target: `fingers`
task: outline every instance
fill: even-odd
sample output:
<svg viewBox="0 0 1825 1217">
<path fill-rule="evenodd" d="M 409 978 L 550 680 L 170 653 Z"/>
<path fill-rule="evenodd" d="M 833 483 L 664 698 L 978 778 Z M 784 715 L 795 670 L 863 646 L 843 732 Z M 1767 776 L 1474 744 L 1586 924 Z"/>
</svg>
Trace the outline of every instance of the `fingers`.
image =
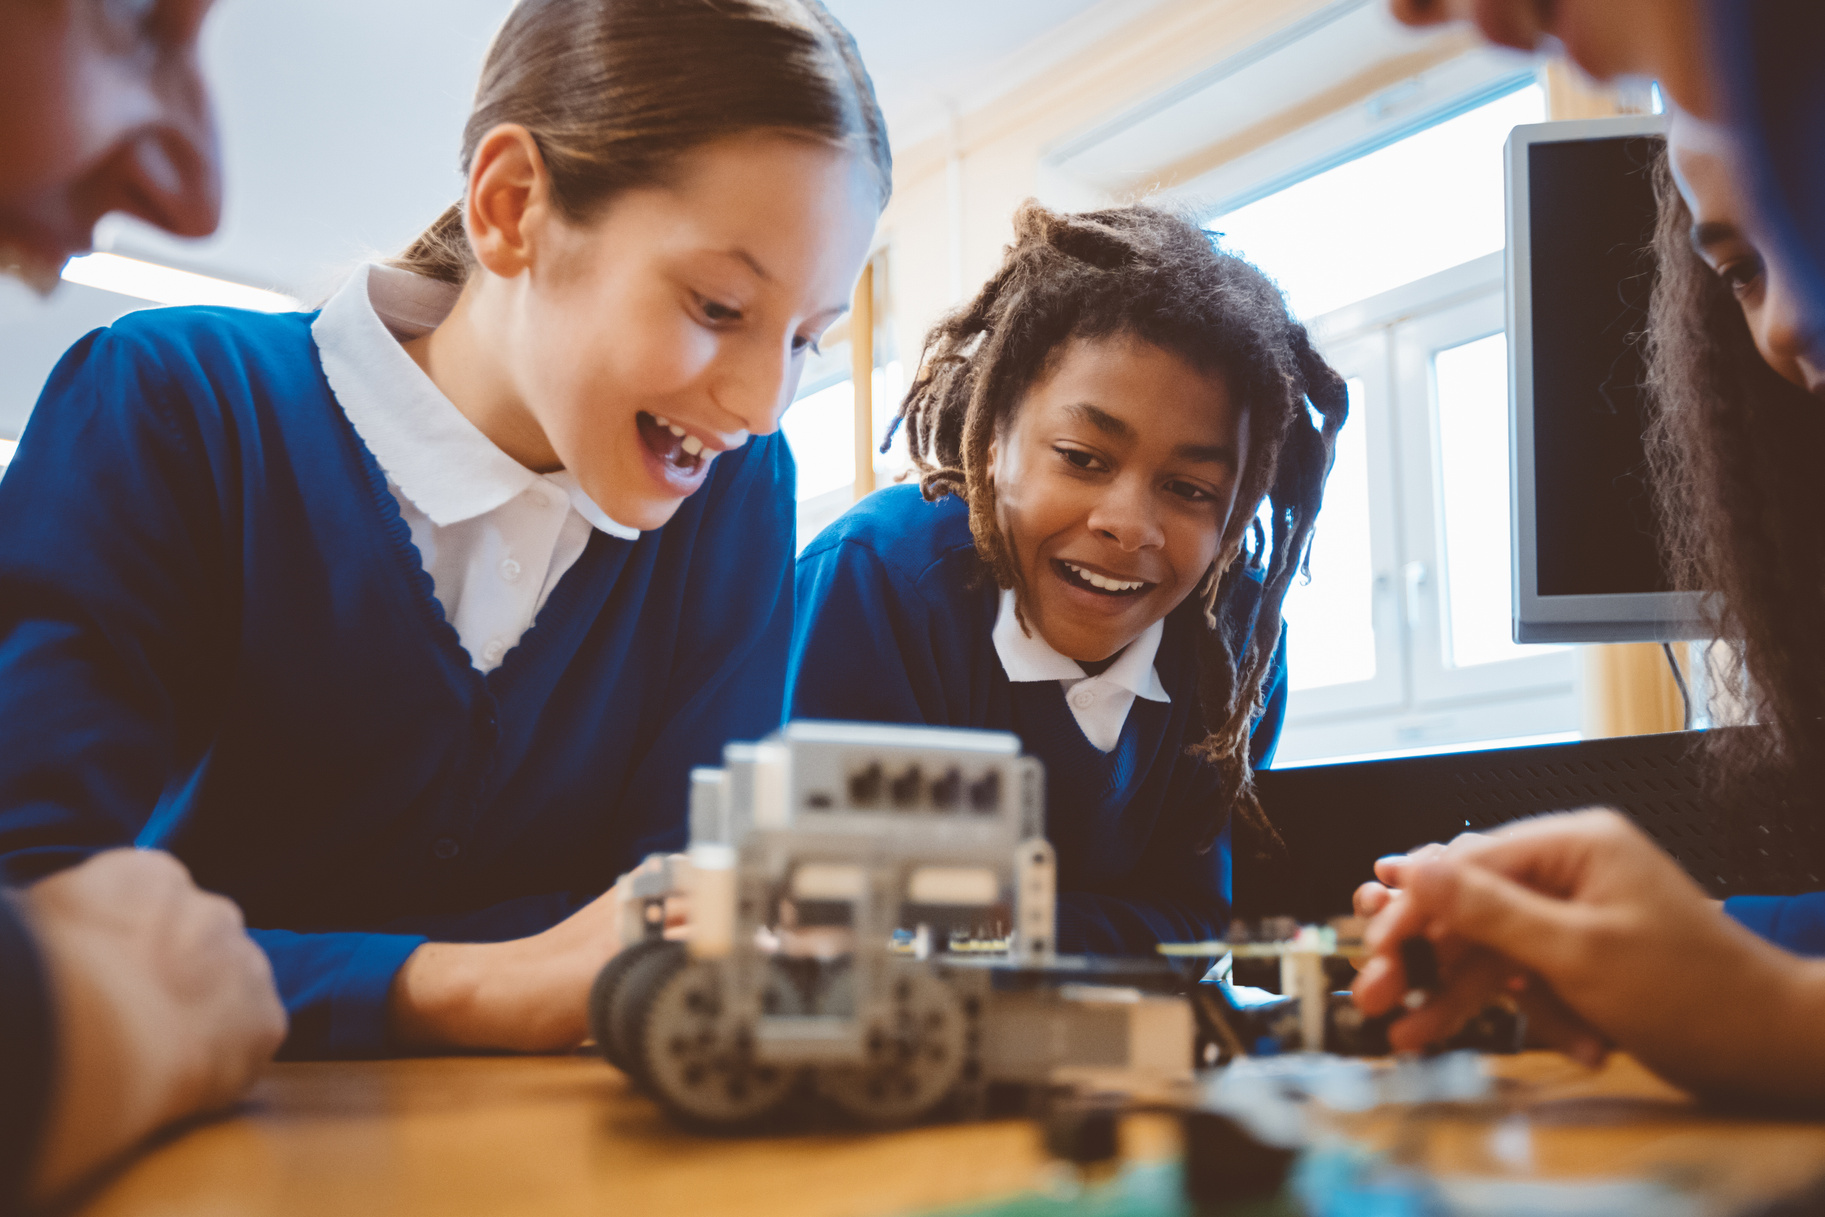
<svg viewBox="0 0 1825 1217">
<path fill-rule="evenodd" d="M 1366 882 L 1357 888 L 1353 896 L 1353 910 L 1355 916 L 1365 918 L 1373 917 L 1385 908 L 1394 895 L 1393 891 L 1377 882 Z"/>
<path fill-rule="evenodd" d="M 1526 1019 L 1528 1043 L 1556 1049 L 1592 1069 L 1601 1066 L 1613 1046 L 1608 1038 L 1587 1023 L 1561 1001 L 1551 989 L 1536 977 L 1524 977 L 1515 998 Z"/>
<path fill-rule="evenodd" d="M 1500 952 L 1528 969 L 1553 978 L 1566 963 L 1582 917 L 1576 906 L 1535 892 L 1478 864 L 1439 859 L 1413 869 L 1409 876 L 1408 898 L 1396 903 L 1386 926 L 1379 920 L 1369 931 L 1372 947 L 1379 950 L 1419 931 L 1436 939 L 1449 935 Z"/>
<path fill-rule="evenodd" d="M 1486 837 L 1474 854 L 1477 863 L 1539 892 L 1569 898 L 1581 890 L 1592 875 L 1610 874 L 1620 867 L 1633 872 L 1651 868 L 1657 881 L 1691 882 L 1634 823 L 1610 809 L 1594 809 L 1535 817 L 1508 825 Z"/>
<path fill-rule="evenodd" d="M 1448 970 L 1442 988 L 1417 1010 L 1393 1023 L 1389 1029 L 1389 1045 L 1400 1051 L 1417 1050 L 1451 1037 L 1493 1000 L 1507 993 L 1509 979 L 1513 973 L 1513 965 L 1492 952 L 1474 948 L 1464 953 Z"/>
<path fill-rule="evenodd" d="M 1384 955 L 1377 955 L 1364 962 L 1352 984 L 1352 995 L 1358 1007 L 1366 1014 L 1372 1017 L 1380 1015 L 1394 1008 L 1400 1003 L 1406 992 L 1404 977 L 1397 960 Z"/>
<path fill-rule="evenodd" d="M 1374 863 L 1374 872 L 1381 883 L 1396 890 L 1403 885 L 1402 877 L 1409 867 L 1445 854 L 1460 856 L 1477 852 L 1488 839 L 1483 833 L 1467 832 L 1460 835 L 1447 844 L 1434 842 L 1423 844 L 1403 854 L 1385 856 Z"/>
</svg>

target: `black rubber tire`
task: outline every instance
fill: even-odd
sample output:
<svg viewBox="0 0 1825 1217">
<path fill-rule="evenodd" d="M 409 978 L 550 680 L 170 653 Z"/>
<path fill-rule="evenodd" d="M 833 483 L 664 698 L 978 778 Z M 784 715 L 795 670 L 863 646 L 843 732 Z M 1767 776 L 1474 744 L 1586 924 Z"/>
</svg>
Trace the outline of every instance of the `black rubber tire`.
<svg viewBox="0 0 1825 1217">
<path fill-rule="evenodd" d="M 645 1016 L 654 995 L 664 980 L 690 964 L 688 949 L 681 943 L 662 941 L 630 963 L 607 1004 L 607 1030 L 623 1063 L 619 1065 L 639 1089 L 650 1090 L 650 1080 L 646 1075 L 641 1038 Z"/>
<path fill-rule="evenodd" d="M 614 1035 L 611 1015 L 615 994 L 635 964 L 668 944 L 663 939 L 647 939 L 623 948 L 601 970 L 592 985 L 588 1000 L 587 1015 L 589 1029 L 598 1051 L 608 1063 L 625 1073 L 631 1073 L 624 1047 Z"/>
</svg>

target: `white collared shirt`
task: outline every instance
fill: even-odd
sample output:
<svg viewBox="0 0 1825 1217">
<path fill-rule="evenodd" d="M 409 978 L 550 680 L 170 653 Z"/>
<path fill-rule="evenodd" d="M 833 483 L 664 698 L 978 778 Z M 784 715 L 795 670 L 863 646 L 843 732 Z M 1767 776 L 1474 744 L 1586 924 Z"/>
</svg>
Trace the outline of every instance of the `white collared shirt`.
<svg viewBox="0 0 1825 1217">
<path fill-rule="evenodd" d="M 370 264 L 359 268 L 324 307 L 312 328 L 326 377 L 339 404 L 383 471 L 444 612 L 478 671 L 491 672 L 527 631 L 561 577 L 582 554 L 593 528 L 630 541 L 640 534 L 604 514 L 567 471 L 542 475 L 526 468 L 495 445 L 448 400 L 400 344 L 429 332 L 451 311 L 460 289 L 392 267 Z"/>
<path fill-rule="evenodd" d="M 1115 748 L 1136 696 L 1162 703 L 1171 703 L 1153 664 L 1163 635 L 1163 621 L 1157 621 L 1125 648 L 1113 664 L 1098 676 L 1088 676 L 1077 662 L 1061 655 L 1036 633 L 1027 634 L 1016 619 L 1014 591 L 1003 589 L 992 637 L 998 656 L 1011 682 L 1059 681 L 1074 718 L 1088 741 L 1105 754 Z"/>
</svg>

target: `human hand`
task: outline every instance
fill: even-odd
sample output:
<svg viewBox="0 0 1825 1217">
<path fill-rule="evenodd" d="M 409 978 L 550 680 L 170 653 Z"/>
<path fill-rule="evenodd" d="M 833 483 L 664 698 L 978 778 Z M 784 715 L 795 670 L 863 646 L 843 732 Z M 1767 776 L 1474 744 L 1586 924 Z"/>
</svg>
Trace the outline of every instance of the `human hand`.
<svg viewBox="0 0 1825 1217">
<path fill-rule="evenodd" d="M 406 1049 L 427 1050 L 458 1048 L 540 1052 L 566 1051 L 582 1044 L 588 1033 L 586 1011 L 590 985 L 622 943 L 616 892 L 612 888 L 558 924 L 531 937 L 496 943 L 426 943 L 411 954 L 396 976 L 388 1003 L 393 1042 Z"/>
<path fill-rule="evenodd" d="M 1398 894 L 1398 877 L 1404 865 L 1429 858 L 1443 851 L 1447 847 L 1437 843 L 1428 843 L 1402 855 L 1390 855 L 1377 860 L 1373 868 L 1378 879 L 1361 884 L 1353 894 L 1353 909 L 1355 917 L 1372 918 L 1383 910 Z M 1461 835 L 1454 844 L 1481 839 L 1481 834 L 1467 833 Z"/>
<path fill-rule="evenodd" d="M 1455 980 L 1447 1001 L 1434 1004 L 1427 1017 L 1447 1027 L 1446 1037 L 1493 1001 L 1513 1002 L 1525 1016 L 1529 1045 L 1555 1048 L 1593 1067 L 1601 1063 L 1613 1045 L 1560 1002 L 1547 985 L 1489 951 L 1463 943 L 1447 943 L 1439 966 Z M 1402 875 L 1411 867 L 1450 852 L 1454 858 L 1465 858 L 1486 847 L 1490 838 L 1483 833 L 1466 832 L 1448 844 L 1428 843 L 1401 855 L 1389 855 L 1375 862 L 1376 881 L 1363 883 L 1353 895 L 1354 912 L 1358 917 L 1373 918 L 1400 897 Z M 1430 1041 L 1425 1020 L 1402 1028 L 1393 1045 L 1401 1049 L 1425 1047 Z"/>
<path fill-rule="evenodd" d="M 1388 1011 L 1402 1000 L 1407 987 L 1398 956 L 1401 941 L 1422 934 L 1438 947 L 1444 984 L 1427 1003 L 1389 1028 L 1396 1047 L 1416 1047 L 1448 1036 L 1493 993 L 1520 983 L 1558 1006 L 1574 1031 L 1580 1027 L 1629 1051 L 1667 1079 L 1701 1093 L 1812 1098 L 1825 1091 L 1825 1047 L 1815 1029 L 1825 1010 L 1825 965 L 1792 957 L 1757 937 L 1725 915 L 1674 862 L 1625 819 L 1612 811 L 1596 811 L 1537 818 L 1503 828 L 1460 850 L 1455 846 L 1390 868 L 1402 896 L 1389 902 L 1367 932 L 1373 956 L 1355 982 L 1356 1002 L 1369 1015 Z"/>
<path fill-rule="evenodd" d="M 197 890 L 182 864 L 163 851 L 123 849 L 103 853 L 24 889 L 21 897 L 48 974 L 55 1009 L 57 1050 L 54 1096 L 31 1191 L 38 1200 L 48 1200 L 168 1122 L 231 1104 L 283 1041 L 287 1023 L 265 954 L 246 936 L 239 909 L 227 899 Z"/>
</svg>

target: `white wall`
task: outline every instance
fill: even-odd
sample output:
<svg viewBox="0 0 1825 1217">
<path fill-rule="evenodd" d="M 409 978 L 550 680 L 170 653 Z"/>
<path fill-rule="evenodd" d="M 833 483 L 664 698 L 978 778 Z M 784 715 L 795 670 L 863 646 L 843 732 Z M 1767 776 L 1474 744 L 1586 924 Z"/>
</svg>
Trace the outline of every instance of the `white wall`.
<svg viewBox="0 0 1825 1217">
<path fill-rule="evenodd" d="M 205 67 L 216 101 L 225 165 L 224 220 L 218 233 L 201 241 L 181 241 L 119 216 L 104 220 L 97 233 L 97 247 L 297 296 L 308 304 L 320 302 L 352 265 L 368 255 L 397 252 L 461 192 L 458 162 L 461 132 L 486 46 L 511 4 L 509 0 L 218 0 L 205 31 Z M 0 278 L 0 438 L 17 437 L 46 376 L 64 351 L 86 332 L 146 303 L 66 282 L 46 301 Z"/>
</svg>

